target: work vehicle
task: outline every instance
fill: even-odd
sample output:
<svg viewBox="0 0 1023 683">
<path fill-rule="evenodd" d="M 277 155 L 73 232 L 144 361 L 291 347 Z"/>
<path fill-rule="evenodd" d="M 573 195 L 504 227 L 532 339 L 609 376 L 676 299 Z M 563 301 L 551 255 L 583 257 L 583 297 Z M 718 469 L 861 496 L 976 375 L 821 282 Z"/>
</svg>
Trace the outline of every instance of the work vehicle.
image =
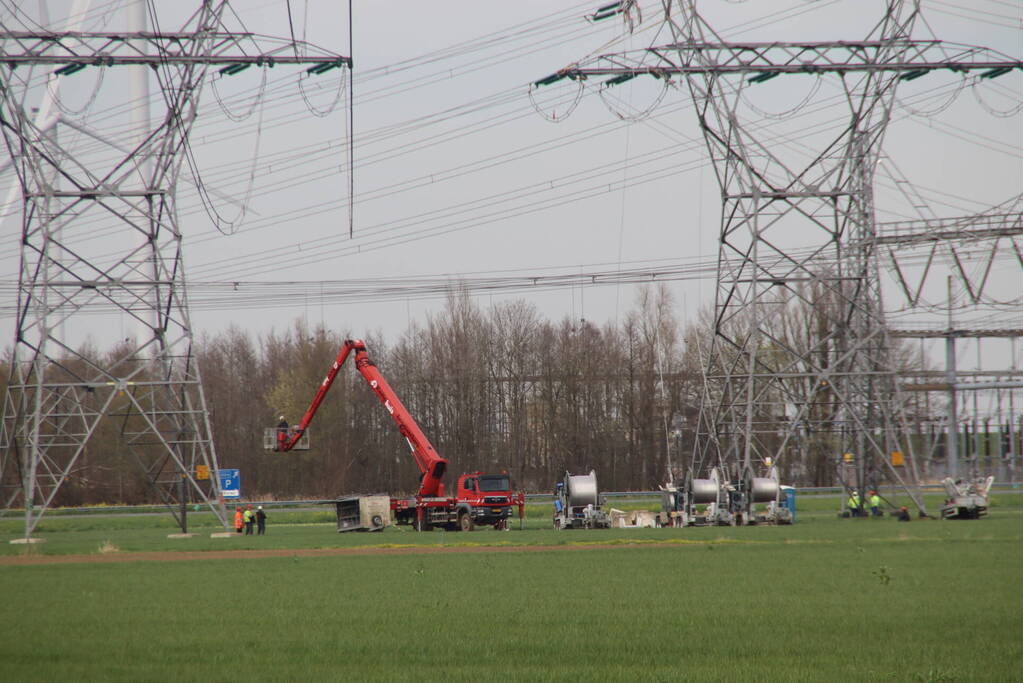
<svg viewBox="0 0 1023 683">
<path fill-rule="evenodd" d="M 941 519 L 979 519 L 987 514 L 989 492 L 994 481 L 994 477 L 990 476 L 985 479 L 979 479 L 972 481 L 955 480 L 946 477 L 942 482 L 948 496 L 941 508 Z"/>
<path fill-rule="evenodd" d="M 273 442 L 275 451 L 289 451 L 301 441 L 339 371 L 350 355 L 354 353 L 356 370 L 362 375 L 390 415 L 408 444 L 421 474 L 421 482 L 416 496 L 407 498 L 391 498 L 390 507 L 398 524 L 410 524 L 420 531 L 439 527 L 452 530 L 470 531 L 477 525 L 489 525 L 499 529 L 506 528 L 507 521 L 517 506 L 520 520 L 524 513 L 524 494 L 511 492 L 510 478 L 506 473 L 494 474 L 476 472 L 460 475 L 454 496 L 446 495 L 442 479 L 449 463 L 436 450 L 375 365 L 369 358 L 364 342 L 360 340 L 346 340 L 297 427 L 279 427 Z"/>
</svg>

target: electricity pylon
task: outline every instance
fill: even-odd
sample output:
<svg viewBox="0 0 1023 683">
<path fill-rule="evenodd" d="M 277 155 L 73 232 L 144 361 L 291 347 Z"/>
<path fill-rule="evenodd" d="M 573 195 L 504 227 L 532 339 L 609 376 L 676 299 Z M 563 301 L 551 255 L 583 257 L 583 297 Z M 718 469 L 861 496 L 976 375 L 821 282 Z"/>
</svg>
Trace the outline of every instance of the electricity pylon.
<svg viewBox="0 0 1023 683">
<path fill-rule="evenodd" d="M 176 196 L 178 176 L 186 159 L 201 88 L 211 67 L 228 76 L 252 66 L 308 65 L 309 75 L 351 66 L 351 59 L 300 43 L 225 30 L 222 18 L 228 2 L 204 0 L 175 32 L 0 32 L 0 127 L 22 190 L 21 256 L 15 345 L 3 412 L 0 476 L 4 510 L 24 508 L 26 540 L 78 466 L 96 432 L 117 431 L 120 453 L 137 461 L 145 477 L 187 532 L 186 503 L 201 503 L 227 525 L 220 493 L 218 467 L 200 375 L 193 352 Z M 115 71 L 133 65 L 150 68 L 160 84 L 163 110 L 156 123 L 128 146 L 108 141 L 100 152 L 77 153 L 47 133 L 54 122 L 39 121 L 25 102 L 60 79 L 86 69 Z M 104 359 L 76 348 L 64 332 L 64 323 L 104 311 L 122 317 L 137 330 Z M 52 70 L 38 78 L 39 68 Z"/>
<path fill-rule="evenodd" d="M 862 489 L 882 468 L 898 481 L 903 477 L 892 464 L 893 453 L 903 453 L 900 394 L 883 312 L 877 257 L 872 181 L 898 83 L 940 70 L 981 71 L 981 77 L 996 78 L 1023 63 L 982 48 L 911 39 L 919 8 L 917 0 L 887 0 L 883 16 L 864 39 L 830 42 L 730 42 L 722 39 L 698 12 L 696 0 L 664 0 L 663 20 L 673 37 L 669 43 L 588 58 L 535 82 L 537 88 L 568 78 L 581 82 L 609 76 L 597 87 L 608 88 L 643 75 L 665 80 L 682 75 L 689 89 L 723 196 L 713 342 L 706 369 L 708 405 L 702 406 L 696 462 L 747 467 L 778 461 L 795 442 L 826 453 L 838 467 L 839 478 L 851 488 Z M 780 117 L 775 126 L 748 117 L 747 88 L 795 74 L 834 80 L 845 106 L 843 123 L 836 129 L 800 131 Z M 798 306 L 804 311 L 798 339 L 778 324 Z M 798 137 L 797 151 L 776 142 Z M 923 499 L 911 491 L 922 513 Z"/>
</svg>

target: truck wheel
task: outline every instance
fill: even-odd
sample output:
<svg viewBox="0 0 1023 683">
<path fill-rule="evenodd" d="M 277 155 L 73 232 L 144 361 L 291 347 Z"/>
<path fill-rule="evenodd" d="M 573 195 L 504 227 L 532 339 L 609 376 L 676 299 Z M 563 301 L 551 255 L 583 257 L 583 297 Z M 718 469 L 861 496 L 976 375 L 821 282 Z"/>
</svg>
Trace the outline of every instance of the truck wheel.
<svg viewBox="0 0 1023 683">
<path fill-rule="evenodd" d="M 466 532 L 474 530 L 474 523 L 470 514 L 465 512 L 464 512 L 459 515 L 459 529 Z"/>
</svg>

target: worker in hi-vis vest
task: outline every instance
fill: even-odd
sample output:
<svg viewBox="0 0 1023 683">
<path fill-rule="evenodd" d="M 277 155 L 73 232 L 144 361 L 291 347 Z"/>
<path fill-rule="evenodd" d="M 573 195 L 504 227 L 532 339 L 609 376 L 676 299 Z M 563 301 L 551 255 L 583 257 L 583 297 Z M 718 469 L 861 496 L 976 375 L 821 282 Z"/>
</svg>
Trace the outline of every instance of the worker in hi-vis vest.
<svg viewBox="0 0 1023 683">
<path fill-rule="evenodd" d="M 860 516 L 860 497 L 857 491 L 854 489 L 848 499 L 847 505 L 851 516 Z"/>
<path fill-rule="evenodd" d="M 869 496 L 869 504 L 872 516 L 881 516 L 880 506 L 881 502 L 880 496 L 878 495 L 876 491 L 872 490 Z"/>
</svg>

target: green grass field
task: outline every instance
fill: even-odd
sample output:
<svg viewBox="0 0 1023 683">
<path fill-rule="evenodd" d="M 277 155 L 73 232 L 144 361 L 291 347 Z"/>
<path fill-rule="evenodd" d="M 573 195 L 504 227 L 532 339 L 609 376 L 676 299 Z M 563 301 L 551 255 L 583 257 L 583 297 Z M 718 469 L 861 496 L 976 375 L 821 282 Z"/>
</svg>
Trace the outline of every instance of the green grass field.
<svg viewBox="0 0 1023 683">
<path fill-rule="evenodd" d="M 170 516 L 45 519 L 38 532 L 48 543 L 31 551 L 49 554 L 140 551 L 275 548 L 280 549 L 434 545 L 459 546 L 515 545 L 560 547 L 464 553 L 253 558 L 165 562 L 0 566 L 4 591 L 0 664 L 4 680 L 418 680 L 502 678 L 510 680 L 746 680 L 937 681 L 1020 680 L 1023 669 L 1023 599 L 1016 583 L 1023 565 L 1023 496 L 1005 495 L 984 520 L 962 522 L 837 519 L 834 500 L 800 500 L 798 524 L 786 527 L 665 529 L 558 532 L 548 529 L 547 506 L 532 506 L 525 531 L 421 534 L 394 528 L 379 534 L 336 534 L 330 512 L 272 512 L 268 536 L 211 540 L 206 527 L 193 539 L 169 540 Z M 20 534 L 17 521 L 0 521 L 1 554 L 25 552 L 6 542 Z"/>
</svg>

